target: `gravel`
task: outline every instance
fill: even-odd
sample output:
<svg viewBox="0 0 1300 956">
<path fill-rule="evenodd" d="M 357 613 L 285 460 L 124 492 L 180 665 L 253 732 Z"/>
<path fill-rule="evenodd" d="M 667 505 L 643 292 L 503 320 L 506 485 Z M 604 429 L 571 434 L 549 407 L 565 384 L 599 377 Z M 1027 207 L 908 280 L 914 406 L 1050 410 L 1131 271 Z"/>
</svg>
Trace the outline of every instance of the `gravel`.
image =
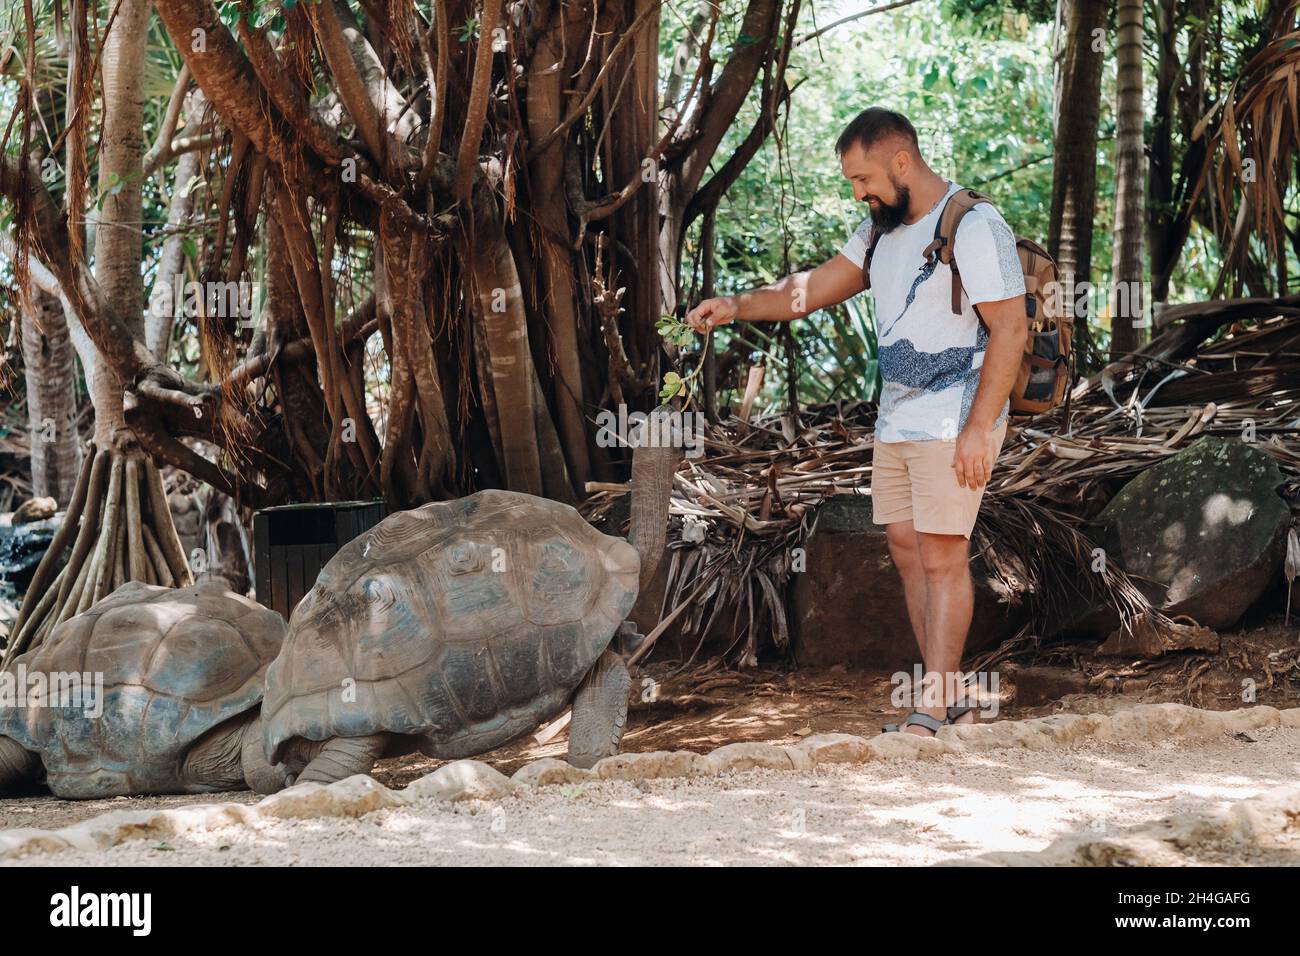
<svg viewBox="0 0 1300 956">
<path fill-rule="evenodd" d="M 804 772 L 757 770 L 704 778 L 589 783 L 520 789 L 500 800 L 451 803 L 428 800 L 355 818 L 272 820 L 189 833 L 167 842 L 132 840 L 99 852 L 66 851 L 1 862 L 6 866 L 189 865 L 754 865 L 865 864 L 920 865 L 958 861 L 995 851 L 1037 852 L 1067 834 L 1121 835 L 1174 813 L 1211 812 L 1300 779 L 1300 728 L 1272 727 L 1241 734 L 1186 741 L 1092 742 L 1057 750 L 1004 749 L 919 760 L 887 760 L 826 766 Z M 1259 862 L 1248 848 L 1219 850 L 1214 862 Z M 7 826 L 31 825 L 10 815 Z"/>
</svg>

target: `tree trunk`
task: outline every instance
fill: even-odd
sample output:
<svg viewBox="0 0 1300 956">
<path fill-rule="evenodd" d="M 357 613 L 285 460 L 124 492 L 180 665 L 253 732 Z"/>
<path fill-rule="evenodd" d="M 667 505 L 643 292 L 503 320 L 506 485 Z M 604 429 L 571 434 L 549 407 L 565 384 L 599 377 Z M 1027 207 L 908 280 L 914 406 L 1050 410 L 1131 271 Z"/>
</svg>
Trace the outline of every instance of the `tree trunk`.
<svg viewBox="0 0 1300 956">
<path fill-rule="evenodd" d="M 94 250 L 95 276 L 104 294 L 125 318 L 127 329 L 138 338 L 144 338 L 143 317 L 144 295 L 142 273 L 142 181 L 144 145 L 144 111 L 143 74 L 146 55 L 150 6 L 148 0 L 122 0 L 114 23 L 105 41 L 102 70 L 105 109 L 99 147 L 99 172 L 98 187 L 104 201 L 96 220 Z M 124 384 L 112 370 L 105 366 L 94 378 L 95 442 L 98 449 L 112 448 L 115 435 L 126 428 L 121 405 Z"/>
<path fill-rule="evenodd" d="M 564 189 L 565 150 L 571 148 L 567 140 L 557 137 L 533 160 L 530 170 L 533 205 L 541 228 L 536 232 L 540 251 L 539 275 L 542 300 L 548 307 L 555 366 L 555 400 L 560 436 L 568 455 L 567 462 L 577 492 L 581 494 L 590 475 L 575 300 L 576 281 L 571 259 L 566 197 Z M 563 120 L 565 99 L 561 90 L 570 74 L 564 50 L 567 41 L 571 58 L 579 59 L 583 48 L 579 40 L 589 20 L 580 4 L 562 4 L 538 42 L 528 86 L 528 121 L 530 137 L 540 140 Z M 521 296 L 523 291 L 517 286 L 503 291 L 507 297 Z M 531 389 L 530 380 L 521 385 Z"/>
<path fill-rule="evenodd" d="M 33 577 L 5 652 L 4 667 L 23 651 L 40 643 L 58 624 L 83 611 L 126 582 L 134 580 L 170 586 L 191 584 L 193 577 L 177 536 L 157 467 L 142 455 L 124 415 L 124 384 L 117 370 L 104 361 L 97 347 L 89 343 L 80 358 L 87 369 L 95 368 L 90 393 L 95 411 L 95 456 L 84 464 L 62 526 Z M 102 70 L 105 111 L 99 151 L 99 188 L 104 199 L 95 228 L 95 278 L 104 301 L 110 302 L 133 339 L 144 339 L 142 262 L 143 79 L 150 10 L 149 0 L 121 0 L 116 20 L 105 40 Z M 69 547 L 68 563 L 57 569 Z"/>
<path fill-rule="evenodd" d="M 71 155 L 96 162 L 103 198 L 92 273 L 59 217 L 66 212 L 76 233 L 94 199 L 71 161 L 66 211 L 11 158 L 0 160 L 0 191 L 21 207 L 79 330 L 88 337 L 83 362 L 95 379 L 98 449 L 110 453 L 91 486 L 109 516 L 131 482 L 119 461 L 133 443 L 246 503 L 387 494 L 398 507 L 496 484 L 564 499 L 579 497 L 592 474 L 609 481 L 624 453 L 597 446 L 591 424 L 612 353 L 628 357 L 622 400 L 637 410 L 654 406 L 664 350 L 656 326 L 663 304 L 676 308 L 683 236 L 696 216 L 716 205 L 773 127 L 790 88 L 784 77 L 800 4 L 747 0 L 726 51 L 712 49 L 720 10 L 700 2 L 688 48 L 698 64 L 679 63 L 671 89 L 683 99 L 664 127 L 660 114 L 658 0 L 362 2 L 288 5 L 270 31 L 244 19 L 228 28 L 218 0 L 155 0 L 165 31 L 189 74 L 173 83 L 157 155 L 164 156 L 189 76 L 212 108 L 201 129 L 215 162 L 192 152 L 158 161 L 173 177 L 168 236 L 143 269 L 140 254 L 141 72 L 149 23 L 143 0 L 122 0 L 100 56 L 70 43 L 77 69 L 63 138 Z M 165 363 L 170 315 L 143 326 L 142 273 L 169 283 L 185 260 L 181 226 L 203 249 L 200 280 L 266 281 L 264 345 L 252 348 L 207 319 L 201 366 L 213 379 L 188 378 Z M 366 337 L 378 330 L 385 346 L 366 366 L 389 374 L 382 442 L 372 426 L 361 363 Z M 610 253 L 600 281 L 628 292 L 613 323 L 596 321 L 591 288 L 597 238 Z M 762 77 L 762 117 L 734 155 L 715 166 L 715 154 Z M 74 36 L 100 35 L 84 29 L 87 4 L 72 0 Z M 186 137 L 200 116 L 186 107 Z M 352 321 L 367 298 L 371 317 Z"/>
<path fill-rule="evenodd" d="M 1111 358 L 1118 358 L 1135 350 L 1143 341 L 1144 302 L 1143 235 L 1144 231 L 1143 174 L 1144 143 L 1142 95 L 1143 87 L 1143 0 L 1120 0 L 1117 58 L 1116 207 L 1111 305 Z"/>
<path fill-rule="evenodd" d="M 1091 279 L 1091 258 L 1096 192 L 1097 143 L 1102 69 L 1105 53 L 1104 36 L 1095 32 L 1106 28 L 1108 0 L 1062 0 L 1066 4 L 1064 49 L 1059 75 L 1057 123 L 1055 133 L 1052 196 L 1048 250 L 1057 261 L 1064 289 L 1072 300 L 1063 304 L 1084 320 L 1076 324 L 1077 347 L 1085 357 L 1090 348 L 1091 334 L 1086 321 L 1088 303 L 1083 299 Z"/>
<path fill-rule="evenodd" d="M 76 485 L 82 459 L 81 445 L 76 426 L 76 383 L 75 353 L 61 302 L 57 297 L 32 287 L 31 296 L 32 311 L 22 310 L 22 345 L 29 418 L 33 495 L 54 497 L 62 507 L 69 503 Z"/>
<path fill-rule="evenodd" d="M 1169 247 L 1174 240 L 1171 225 L 1174 214 L 1172 207 L 1174 185 L 1173 152 L 1173 127 L 1175 116 L 1175 87 L 1181 68 L 1177 47 L 1178 35 L 1177 11 L 1179 4 L 1174 0 L 1158 0 L 1155 38 L 1158 46 L 1156 93 L 1151 135 L 1147 195 L 1148 247 L 1152 269 L 1153 285 L 1151 290 L 1153 311 L 1164 305 L 1167 298 L 1170 274 L 1162 268 L 1169 260 Z"/>
<path fill-rule="evenodd" d="M 147 347 L 162 361 L 166 362 L 175 318 L 183 299 L 185 254 L 184 249 L 187 234 L 181 229 L 189 219 L 193 203 L 192 182 L 201 170 L 202 151 L 195 150 L 184 154 L 178 160 L 172 183 L 167 222 L 169 228 L 177 230 L 164 241 L 150 298 L 150 307 L 146 316 L 145 338 Z M 186 123 L 182 136 L 187 138 L 200 136 L 202 130 L 201 117 L 206 102 L 201 91 L 196 89 L 185 99 Z M 165 296 L 161 296 L 160 282 L 170 292 Z"/>
</svg>

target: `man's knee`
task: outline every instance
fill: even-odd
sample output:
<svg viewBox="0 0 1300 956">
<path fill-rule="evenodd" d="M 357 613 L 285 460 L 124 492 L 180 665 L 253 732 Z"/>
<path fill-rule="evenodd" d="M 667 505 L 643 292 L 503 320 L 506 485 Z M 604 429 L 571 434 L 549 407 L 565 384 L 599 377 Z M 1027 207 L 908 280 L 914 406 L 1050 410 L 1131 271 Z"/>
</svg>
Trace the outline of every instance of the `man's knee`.
<svg viewBox="0 0 1300 956">
<path fill-rule="evenodd" d="M 886 525 L 886 536 L 890 554 L 896 565 L 910 567 L 919 566 L 920 560 L 917 534 L 909 522 L 898 522 Z"/>
<path fill-rule="evenodd" d="M 917 533 L 918 542 L 917 547 L 919 563 L 927 579 L 949 579 L 969 576 L 968 553 L 969 540 L 961 535 L 930 534 L 932 533 Z"/>
</svg>

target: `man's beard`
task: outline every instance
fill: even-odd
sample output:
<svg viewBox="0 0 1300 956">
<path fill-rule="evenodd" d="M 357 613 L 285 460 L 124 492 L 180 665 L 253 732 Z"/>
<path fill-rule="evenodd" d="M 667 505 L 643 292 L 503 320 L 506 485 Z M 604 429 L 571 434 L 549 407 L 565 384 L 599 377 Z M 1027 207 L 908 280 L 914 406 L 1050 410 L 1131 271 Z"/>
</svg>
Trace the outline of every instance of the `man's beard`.
<svg viewBox="0 0 1300 956">
<path fill-rule="evenodd" d="M 903 184 L 894 184 L 896 195 L 896 201 L 893 205 L 885 203 L 883 199 L 879 199 L 879 206 L 870 212 L 873 228 L 883 234 L 887 234 L 902 224 L 910 205 L 910 192 L 907 186 Z"/>
</svg>

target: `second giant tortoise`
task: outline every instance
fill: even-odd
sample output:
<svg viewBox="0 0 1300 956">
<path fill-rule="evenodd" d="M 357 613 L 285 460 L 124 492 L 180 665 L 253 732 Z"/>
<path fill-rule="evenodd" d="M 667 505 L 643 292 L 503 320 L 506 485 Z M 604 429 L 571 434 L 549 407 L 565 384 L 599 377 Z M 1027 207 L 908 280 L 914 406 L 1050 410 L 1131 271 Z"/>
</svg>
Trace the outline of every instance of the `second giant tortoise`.
<svg viewBox="0 0 1300 956">
<path fill-rule="evenodd" d="M 196 793 L 251 788 L 266 793 L 285 786 L 286 770 L 265 763 L 258 715 L 266 669 L 279 651 L 285 628 L 280 616 L 212 581 L 175 589 L 129 581 L 82 613 L 58 625 L 41 644 L 17 657 L 8 675 L 19 698 L 0 705 L 0 793 L 44 777 L 53 794 L 69 800 L 166 793 Z"/>
<path fill-rule="evenodd" d="M 679 452 L 665 446 L 636 448 L 633 464 L 631 543 L 596 530 L 570 505 L 521 493 L 490 490 L 393 514 L 336 553 L 291 615 L 283 650 L 269 669 L 263 714 L 266 756 L 273 765 L 282 761 L 300 782 L 329 782 L 371 770 L 378 758 L 416 751 L 447 760 L 484 753 L 536 729 L 572 704 L 568 751 L 571 764 L 586 767 L 618 751 L 626 718 L 630 679 L 625 660 L 643 640 L 625 619 L 663 551 L 672 478 Z"/>
</svg>

